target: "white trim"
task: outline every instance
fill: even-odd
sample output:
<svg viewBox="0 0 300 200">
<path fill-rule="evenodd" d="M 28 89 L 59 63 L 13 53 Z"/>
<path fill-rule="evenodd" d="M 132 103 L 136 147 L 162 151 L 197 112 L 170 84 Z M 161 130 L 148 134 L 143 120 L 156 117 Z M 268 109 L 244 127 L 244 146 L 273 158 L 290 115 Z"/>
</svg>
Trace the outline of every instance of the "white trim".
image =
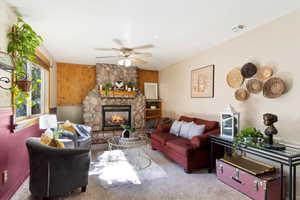
<svg viewBox="0 0 300 200">
<path fill-rule="evenodd" d="M 23 118 L 27 119 L 28 117 L 33 118 L 35 118 L 48 112 L 47 110 L 48 102 L 48 98 L 49 92 L 45 92 L 49 90 L 48 82 L 47 71 L 42 67 L 34 63 L 29 62 L 28 61 L 26 65 L 27 69 L 27 73 L 29 77 L 31 77 L 33 68 L 37 68 L 40 69 L 41 73 L 41 81 L 42 79 L 40 95 L 41 96 L 40 101 L 40 113 L 32 115 L 32 108 L 31 106 L 26 104 L 26 116 L 24 116 L 16 117 L 17 120 L 22 120 Z M 30 92 L 30 94 L 30 100 L 32 97 Z"/>
</svg>

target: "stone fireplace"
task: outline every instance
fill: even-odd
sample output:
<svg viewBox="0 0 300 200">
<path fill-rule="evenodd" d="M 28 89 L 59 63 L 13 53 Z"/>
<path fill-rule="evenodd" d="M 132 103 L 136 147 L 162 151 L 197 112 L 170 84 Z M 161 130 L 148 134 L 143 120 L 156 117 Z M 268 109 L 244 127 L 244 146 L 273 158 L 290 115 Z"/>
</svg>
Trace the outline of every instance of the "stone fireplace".
<svg viewBox="0 0 300 200">
<path fill-rule="evenodd" d="M 107 113 L 105 109 L 115 107 L 124 108 L 122 111 L 127 107 L 131 107 L 130 111 L 130 115 L 118 116 L 118 114 L 125 114 L 120 111 L 113 111 L 108 115 L 106 114 L 105 117 L 109 117 L 106 119 L 111 121 L 112 114 L 117 114 L 114 120 L 115 122 L 119 121 L 122 122 L 122 117 L 128 117 L 128 119 L 125 119 L 127 124 L 130 123 L 132 127 L 139 128 L 144 128 L 145 114 L 145 98 L 143 94 L 139 92 L 137 94 L 135 97 L 129 98 L 116 97 L 114 98 L 101 96 L 99 91 L 100 85 L 103 85 L 108 82 L 114 83 L 117 81 L 131 82 L 129 81 L 138 82 L 138 67 L 126 67 L 110 64 L 96 64 L 96 84 L 95 88 L 88 93 L 83 102 L 83 115 L 84 123 L 92 128 L 93 131 L 101 131 L 106 129 L 106 125 L 109 125 L 110 122 L 107 121 L 105 125 L 104 112 Z M 121 124 L 110 124 L 114 127 L 117 127 Z"/>
</svg>

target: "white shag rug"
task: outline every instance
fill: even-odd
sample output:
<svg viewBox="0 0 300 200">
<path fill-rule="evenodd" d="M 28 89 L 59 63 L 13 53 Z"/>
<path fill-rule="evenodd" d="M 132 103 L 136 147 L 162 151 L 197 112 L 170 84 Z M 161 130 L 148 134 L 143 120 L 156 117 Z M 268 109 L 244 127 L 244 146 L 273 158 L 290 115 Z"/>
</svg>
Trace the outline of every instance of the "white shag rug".
<svg viewBox="0 0 300 200">
<path fill-rule="evenodd" d="M 144 148 L 133 148 L 135 149 L 105 151 L 98 156 L 96 161 L 92 162 L 89 174 L 94 181 L 99 184 L 105 188 L 114 187 L 126 184 L 142 184 L 143 181 L 152 180 L 159 178 L 167 177 L 166 172 L 158 165 L 147 155 L 144 152 Z"/>
</svg>

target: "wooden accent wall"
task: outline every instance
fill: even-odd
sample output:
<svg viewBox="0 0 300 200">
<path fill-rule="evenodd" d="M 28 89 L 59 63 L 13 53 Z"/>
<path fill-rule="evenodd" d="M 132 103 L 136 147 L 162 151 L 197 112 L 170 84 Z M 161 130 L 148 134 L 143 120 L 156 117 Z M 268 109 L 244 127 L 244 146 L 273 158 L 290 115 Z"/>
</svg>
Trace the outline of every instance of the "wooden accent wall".
<svg viewBox="0 0 300 200">
<path fill-rule="evenodd" d="M 90 65 L 86 65 L 66 63 L 57 63 L 57 104 L 60 106 L 81 106 L 83 100 L 89 91 L 90 91 L 95 87 L 96 83 L 96 70 L 95 66 Z"/>
<path fill-rule="evenodd" d="M 139 69 L 138 71 L 139 79 L 139 88 L 144 94 L 144 83 L 147 82 L 158 83 L 159 81 L 159 73 L 158 71 L 150 70 Z"/>
</svg>

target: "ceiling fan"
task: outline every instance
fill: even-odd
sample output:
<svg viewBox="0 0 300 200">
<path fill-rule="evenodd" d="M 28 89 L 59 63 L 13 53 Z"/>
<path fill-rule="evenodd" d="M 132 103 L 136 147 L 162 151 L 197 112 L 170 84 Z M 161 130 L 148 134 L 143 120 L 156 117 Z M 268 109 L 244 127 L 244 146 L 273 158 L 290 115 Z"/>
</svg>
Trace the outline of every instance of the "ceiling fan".
<svg viewBox="0 0 300 200">
<path fill-rule="evenodd" d="M 119 48 L 97 48 L 94 50 L 103 51 L 114 51 L 119 52 L 119 55 L 113 56 L 107 56 L 95 57 L 98 59 L 115 58 L 119 58 L 118 63 L 120 65 L 122 65 L 128 67 L 132 65 L 132 63 L 143 64 L 141 65 L 148 63 L 140 58 L 152 57 L 151 56 L 153 55 L 151 53 L 147 53 L 137 52 L 136 50 L 151 48 L 152 48 L 155 46 L 151 44 L 130 48 L 124 46 L 120 39 L 114 39 L 113 41 L 119 46 L 121 47 Z"/>
</svg>

